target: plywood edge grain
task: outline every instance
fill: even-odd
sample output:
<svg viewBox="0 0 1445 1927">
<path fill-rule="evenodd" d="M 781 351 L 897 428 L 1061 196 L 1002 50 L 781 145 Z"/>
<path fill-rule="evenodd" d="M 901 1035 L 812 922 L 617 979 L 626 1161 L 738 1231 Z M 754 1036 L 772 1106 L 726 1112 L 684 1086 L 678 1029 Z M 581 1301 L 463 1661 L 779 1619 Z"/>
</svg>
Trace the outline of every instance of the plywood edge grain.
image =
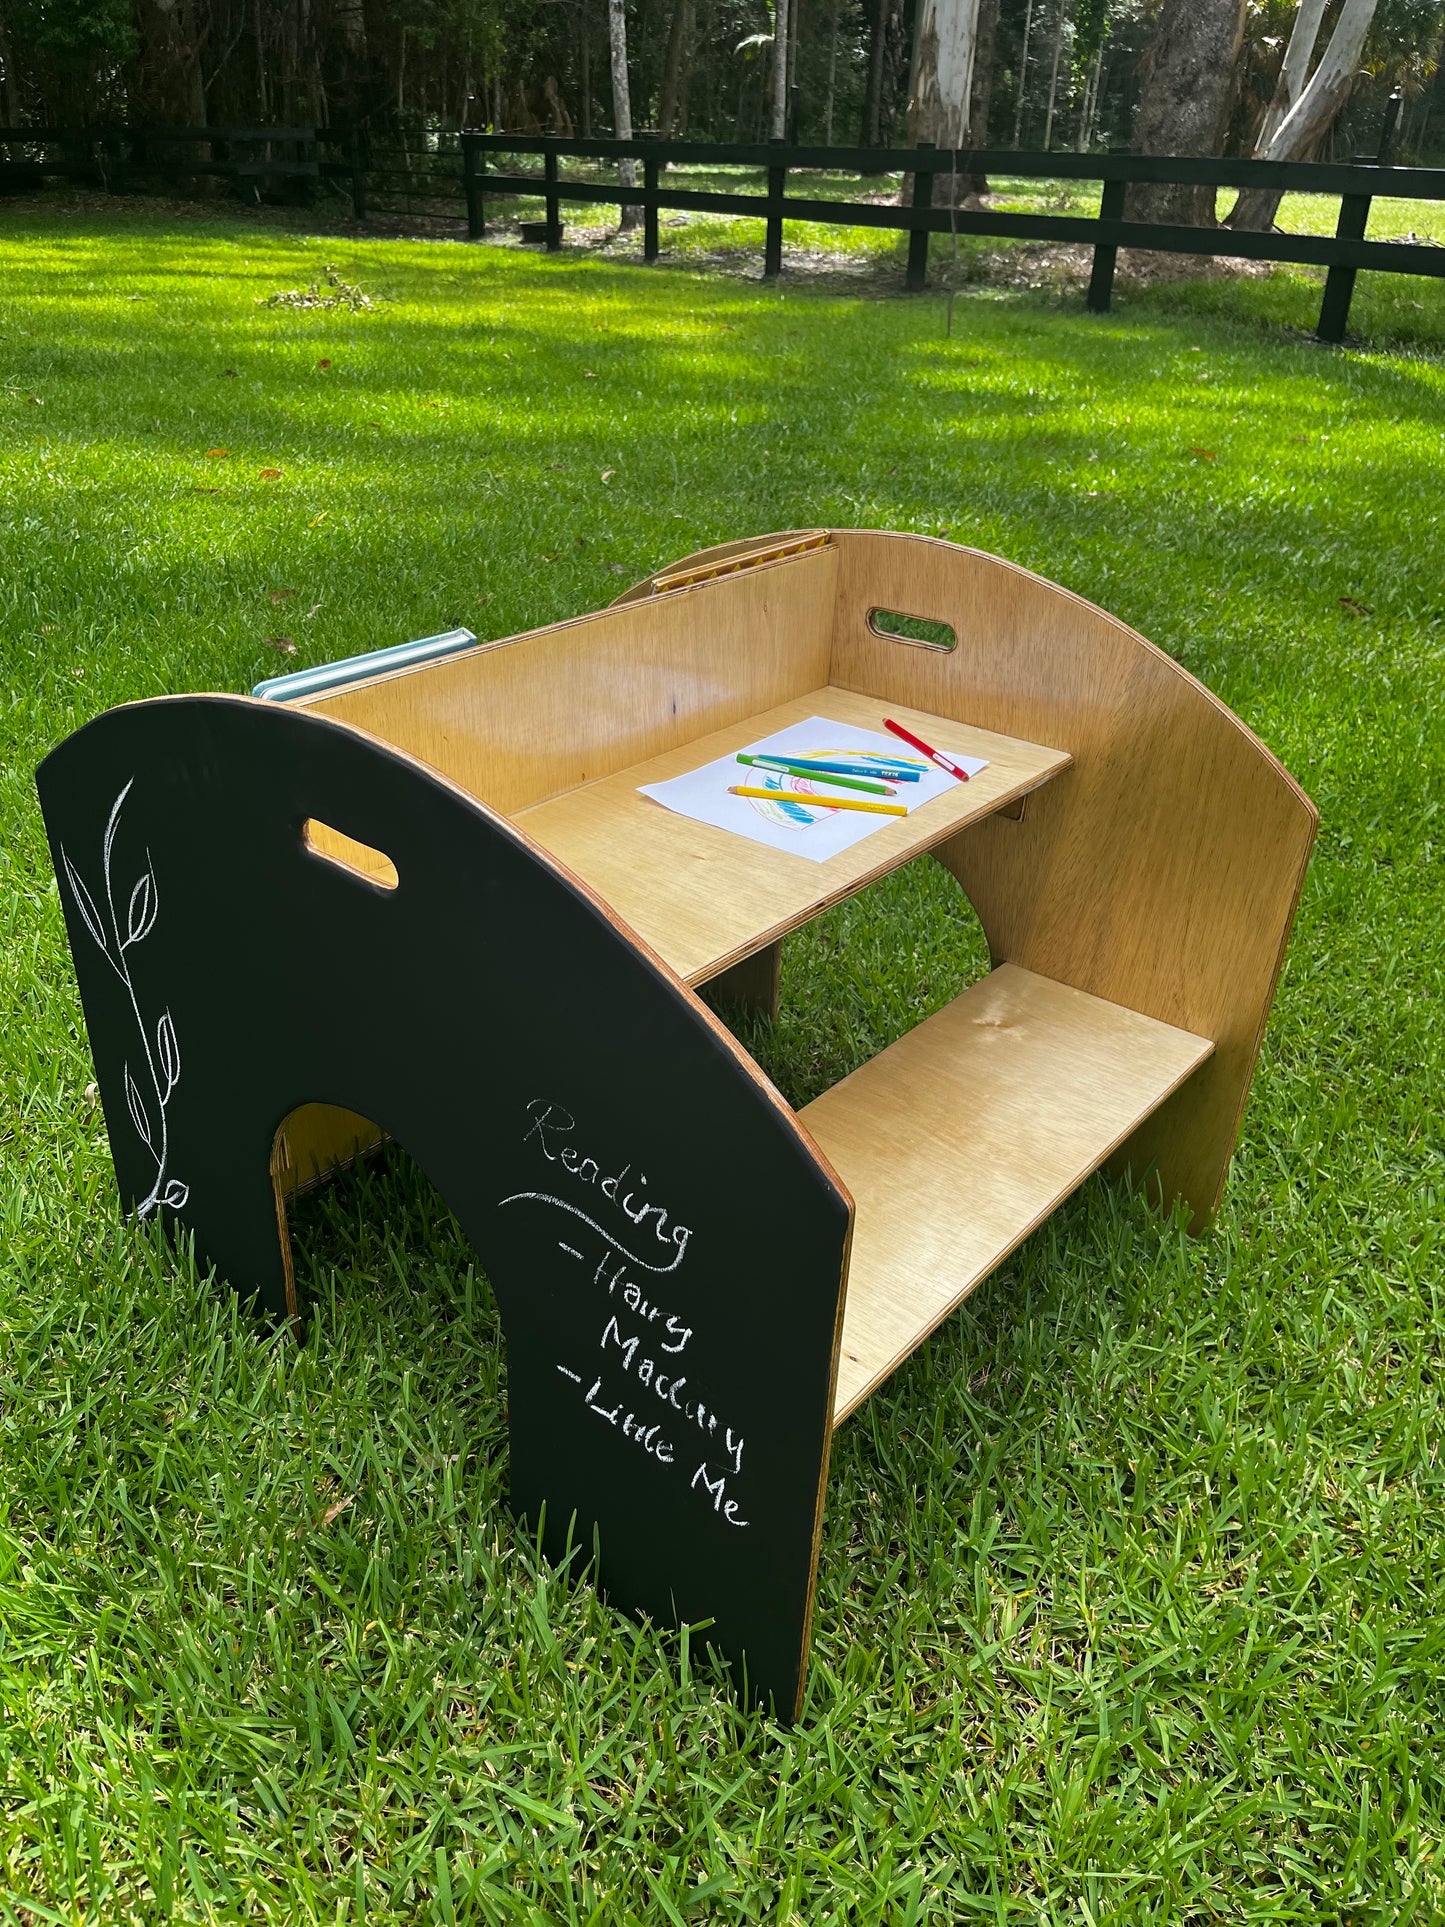
<svg viewBox="0 0 1445 1927">
<path fill-rule="evenodd" d="M 816 527 L 743 538 L 711 546 L 678 559 L 652 572 L 616 595 L 608 606 L 614 608 L 655 594 L 657 584 L 667 578 L 710 568 L 755 554 L 766 555 L 780 545 L 793 543 L 815 537 L 831 537 L 831 530 Z"/>
</svg>

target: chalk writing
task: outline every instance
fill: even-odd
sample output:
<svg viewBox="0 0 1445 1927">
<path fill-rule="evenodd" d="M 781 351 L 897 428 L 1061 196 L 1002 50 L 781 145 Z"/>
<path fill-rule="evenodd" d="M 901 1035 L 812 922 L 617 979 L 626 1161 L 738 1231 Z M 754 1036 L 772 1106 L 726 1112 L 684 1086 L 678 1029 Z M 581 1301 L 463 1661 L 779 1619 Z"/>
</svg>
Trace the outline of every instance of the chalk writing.
<svg viewBox="0 0 1445 1927">
<path fill-rule="evenodd" d="M 674 1269 L 684 1253 L 691 1235 L 690 1228 L 674 1222 L 669 1230 L 667 1209 L 643 1195 L 649 1181 L 643 1172 L 628 1182 L 634 1168 L 631 1160 L 619 1171 L 602 1176 L 602 1164 L 569 1141 L 577 1122 L 565 1108 L 541 1097 L 530 1101 L 526 1109 L 531 1122 L 522 1142 L 536 1142 L 549 1163 L 558 1163 L 582 1184 L 594 1187 L 638 1229 L 644 1228 L 649 1217 L 655 1218 L 651 1233 L 661 1245 L 677 1247 L 675 1263 L 667 1267 L 645 1266 L 649 1269 Z"/>
<path fill-rule="evenodd" d="M 713 1509 L 731 1525 L 745 1527 L 749 1522 L 736 1516 L 738 1501 L 725 1495 L 726 1473 L 719 1473 L 715 1479 L 709 1478 L 709 1464 L 705 1461 L 699 1464 L 691 1482 L 692 1489 L 696 1490 L 700 1482 L 705 1490 L 712 1495 Z"/>
<path fill-rule="evenodd" d="M 628 1309 L 645 1323 L 652 1324 L 663 1317 L 666 1337 L 658 1336 L 660 1350 L 675 1354 L 682 1351 L 693 1334 L 693 1327 L 682 1323 L 675 1315 L 665 1312 L 660 1304 L 648 1299 L 636 1282 L 625 1277 L 625 1267 L 619 1263 L 607 1281 L 608 1297 L 617 1296 Z M 605 1254 L 595 1278 L 599 1283 L 610 1259 Z"/>
<path fill-rule="evenodd" d="M 535 1191 L 527 1191 L 514 1194 L 499 1200 L 499 1208 L 523 1202 L 536 1202 L 551 1206 L 569 1213 L 588 1225 L 633 1263 L 644 1269 L 660 1274 L 673 1273 L 682 1262 L 690 1232 L 681 1226 L 676 1229 L 682 1233 L 682 1241 L 672 1262 L 666 1265 L 656 1265 L 626 1248 L 613 1233 L 570 1202 L 553 1194 Z"/>
<path fill-rule="evenodd" d="M 534 1147 L 549 1164 L 598 1196 L 598 1203 L 588 1210 L 558 1189 L 519 1190 L 499 1200 L 499 1208 L 530 1202 L 563 1212 L 598 1236 L 602 1247 L 590 1280 L 605 1316 L 597 1346 L 603 1357 L 582 1369 L 557 1361 L 556 1372 L 579 1389 L 583 1408 L 661 1467 L 687 1478 L 687 1467 L 677 1463 L 676 1427 L 697 1428 L 706 1453 L 687 1486 L 704 1508 L 729 1527 L 747 1528 L 740 1497 L 727 1488 L 743 1475 L 746 1442 L 693 1386 L 696 1372 L 708 1377 L 695 1319 L 685 1319 L 665 1301 L 688 1250 L 693 1232 L 647 1193 L 648 1179 L 632 1159 L 622 1164 L 585 1155 L 575 1143 L 576 1120 L 564 1106 L 539 1097 L 528 1103 L 523 1143 Z M 553 1248 L 582 1265 L 592 1265 L 586 1236 L 573 1229 L 581 1244 L 554 1235 Z M 628 1228 L 607 1222 L 611 1206 Z"/>
<path fill-rule="evenodd" d="M 623 1415 L 624 1400 L 620 1400 L 608 1407 L 601 1396 L 603 1381 L 599 1374 L 584 1396 L 584 1405 L 591 1413 L 619 1430 L 663 1466 L 672 1465 L 675 1456 L 672 1444 L 661 1432 L 661 1420 L 648 1424 L 630 1409 Z M 580 1383 L 580 1376 L 559 1365 L 558 1370 L 565 1376 Z"/>
</svg>

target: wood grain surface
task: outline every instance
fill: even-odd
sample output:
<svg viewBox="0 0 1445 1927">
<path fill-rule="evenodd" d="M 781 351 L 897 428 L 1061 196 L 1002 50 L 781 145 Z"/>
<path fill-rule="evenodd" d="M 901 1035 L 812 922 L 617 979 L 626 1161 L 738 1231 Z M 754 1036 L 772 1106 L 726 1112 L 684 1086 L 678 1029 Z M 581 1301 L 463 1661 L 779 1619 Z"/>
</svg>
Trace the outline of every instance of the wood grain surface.
<svg viewBox="0 0 1445 1927">
<path fill-rule="evenodd" d="M 800 1112 L 800 1119 L 855 1200 L 855 1224 L 834 1408 L 836 1424 L 849 1414 L 975 1286 L 1212 1053 L 1209 1041 L 1005 964 Z"/>
<path fill-rule="evenodd" d="M 896 705 L 824 686 L 581 789 L 515 814 L 517 826 L 587 883 L 687 981 L 699 984 L 907 860 L 955 834 L 958 828 L 1036 788 L 1069 764 L 1068 752 L 1012 739 Z M 637 791 L 640 784 L 666 781 L 813 714 L 880 732 L 891 713 L 938 748 L 988 759 L 989 768 L 820 864 L 678 815 Z"/>
<path fill-rule="evenodd" d="M 1010 961 L 1215 1041 L 1209 1065 L 1121 1146 L 1118 1161 L 1166 1203 L 1182 1196 L 1200 1229 L 1218 1205 L 1316 832 L 1318 813 L 1298 784 L 1241 720 L 1170 657 L 1113 616 L 1053 583 L 993 556 L 922 536 L 833 529 L 829 548 L 839 564 L 828 669 L 832 685 L 1071 752 L 1074 767 L 1031 798 L 1016 822 L 1003 810 L 965 829 L 934 852 L 962 883 L 980 917 L 995 962 Z M 878 635 L 868 617 L 879 606 L 950 624 L 960 640 L 950 652 Z M 665 574 L 701 569 L 743 544 L 672 561 Z M 648 595 L 650 579 L 625 592 L 627 599 Z M 785 536 L 754 537 L 759 549 Z"/>
<path fill-rule="evenodd" d="M 835 593 L 836 556 L 830 546 L 724 578 L 599 612 L 310 699 L 295 706 L 356 725 L 420 758 L 501 813 L 511 814 L 692 742 L 826 683 Z"/>
<path fill-rule="evenodd" d="M 1031 798 L 1023 822 L 979 823 L 937 852 L 966 888 L 994 955 L 1214 1041 L 1210 1065 L 1130 1139 L 1121 1158 L 1167 1202 L 1181 1195 L 1201 1226 L 1218 1204 L 1319 818 L 1307 796 L 1252 732 L 1181 666 L 1115 618 L 1065 590 L 997 558 L 921 537 L 838 533 L 839 579 L 832 665 L 834 682 L 1020 736 L 1066 745 L 1075 759 L 1069 774 Z M 868 625 L 868 610 L 879 603 L 953 623 L 960 643 L 948 654 L 880 638 Z"/>
</svg>

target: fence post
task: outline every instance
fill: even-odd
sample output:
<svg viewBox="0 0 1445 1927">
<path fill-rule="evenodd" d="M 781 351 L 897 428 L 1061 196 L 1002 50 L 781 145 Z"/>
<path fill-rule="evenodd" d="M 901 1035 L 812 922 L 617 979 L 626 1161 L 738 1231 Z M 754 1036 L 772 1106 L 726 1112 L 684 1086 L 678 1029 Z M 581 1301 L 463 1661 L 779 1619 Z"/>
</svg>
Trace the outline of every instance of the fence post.
<svg viewBox="0 0 1445 1927">
<path fill-rule="evenodd" d="M 1349 267 L 1332 266 L 1328 272 L 1316 335 L 1320 341 L 1337 344 L 1344 340 L 1358 270 Z M 1342 195 L 1335 238 L 1364 239 L 1372 202 L 1371 196 Z M 1393 159 L 1403 95 L 1397 90 L 1388 98 L 1376 165 L 1390 165 Z"/>
<path fill-rule="evenodd" d="M 786 180 L 786 166 L 770 166 L 767 171 L 767 199 L 764 279 L 775 279 L 782 273 L 782 209 Z M 774 139 L 771 144 L 777 147 L 786 147 L 786 142 Z"/>
<path fill-rule="evenodd" d="M 1398 87 L 1388 96 L 1383 121 L 1379 149 L 1376 159 L 1379 166 L 1391 166 L 1395 160 L 1403 102 L 1403 90 Z"/>
<path fill-rule="evenodd" d="M 485 237 L 484 203 L 481 176 L 485 161 L 474 136 L 464 133 L 462 137 L 463 159 L 463 177 L 467 206 L 469 240 L 479 240 Z"/>
<path fill-rule="evenodd" d="M 1329 267 L 1315 338 L 1325 343 L 1338 344 L 1344 339 L 1357 273 L 1355 268 L 1337 265 Z M 1336 239 L 1363 239 L 1373 198 L 1365 195 L 1342 195 L 1336 230 Z"/>
<path fill-rule="evenodd" d="M 655 156 L 647 155 L 644 159 L 644 259 L 647 264 L 655 263 L 659 253 L 657 189 L 659 184 L 659 164 Z"/>
<path fill-rule="evenodd" d="M 562 245 L 558 191 L 558 164 L 556 152 L 549 148 L 544 154 L 546 245 L 547 252 L 559 251 Z"/>
<path fill-rule="evenodd" d="M 906 277 L 906 292 L 919 293 L 925 291 L 930 243 L 930 231 L 926 226 L 910 229 Z M 917 211 L 931 207 L 935 176 L 932 171 L 915 169 L 911 207 Z M 917 149 L 933 151 L 936 147 L 934 142 L 918 141 Z"/>
<path fill-rule="evenodd" d="M 359 223 L 367 222 L 365 187 L 364 149 L 360 128 L 354 126 L 350 132 L 348 143 L 348 158 L 350 169 L 350 181 L 354 220 Z"/>
<path fill-rule="evenodd" d="M 1113 244 L 1099 244 L 1094 248 L 1090 283 L 1087 296 L 1087 307 L 1090 312 L 1107 313 L 1110 308 L 1118 247 Z M 1126 183 L 1120 180 L 1105 180 L 1102 190 L 1099 219 L 1111 221 L 1122 219 L 1124 214 Z"/>
</svg>

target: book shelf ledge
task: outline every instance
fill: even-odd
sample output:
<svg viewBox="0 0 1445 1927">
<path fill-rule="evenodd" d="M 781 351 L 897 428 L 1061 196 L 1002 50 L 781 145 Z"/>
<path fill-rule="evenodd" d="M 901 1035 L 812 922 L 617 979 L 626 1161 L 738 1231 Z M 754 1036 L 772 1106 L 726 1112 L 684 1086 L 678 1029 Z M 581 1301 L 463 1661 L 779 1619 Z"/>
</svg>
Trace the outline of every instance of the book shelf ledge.
<svg viewBox="0 0 1445 1927">
<path fill-rule="evenodd" d="M 799 1118 L 852 1194 L 856 1209 L 834 1408 L 834 1426 L 846 1418 L 993 1269 L 1213 1052 L 1211 1041 L 1006 963 L 804 1109 Z"/>
</svg>

